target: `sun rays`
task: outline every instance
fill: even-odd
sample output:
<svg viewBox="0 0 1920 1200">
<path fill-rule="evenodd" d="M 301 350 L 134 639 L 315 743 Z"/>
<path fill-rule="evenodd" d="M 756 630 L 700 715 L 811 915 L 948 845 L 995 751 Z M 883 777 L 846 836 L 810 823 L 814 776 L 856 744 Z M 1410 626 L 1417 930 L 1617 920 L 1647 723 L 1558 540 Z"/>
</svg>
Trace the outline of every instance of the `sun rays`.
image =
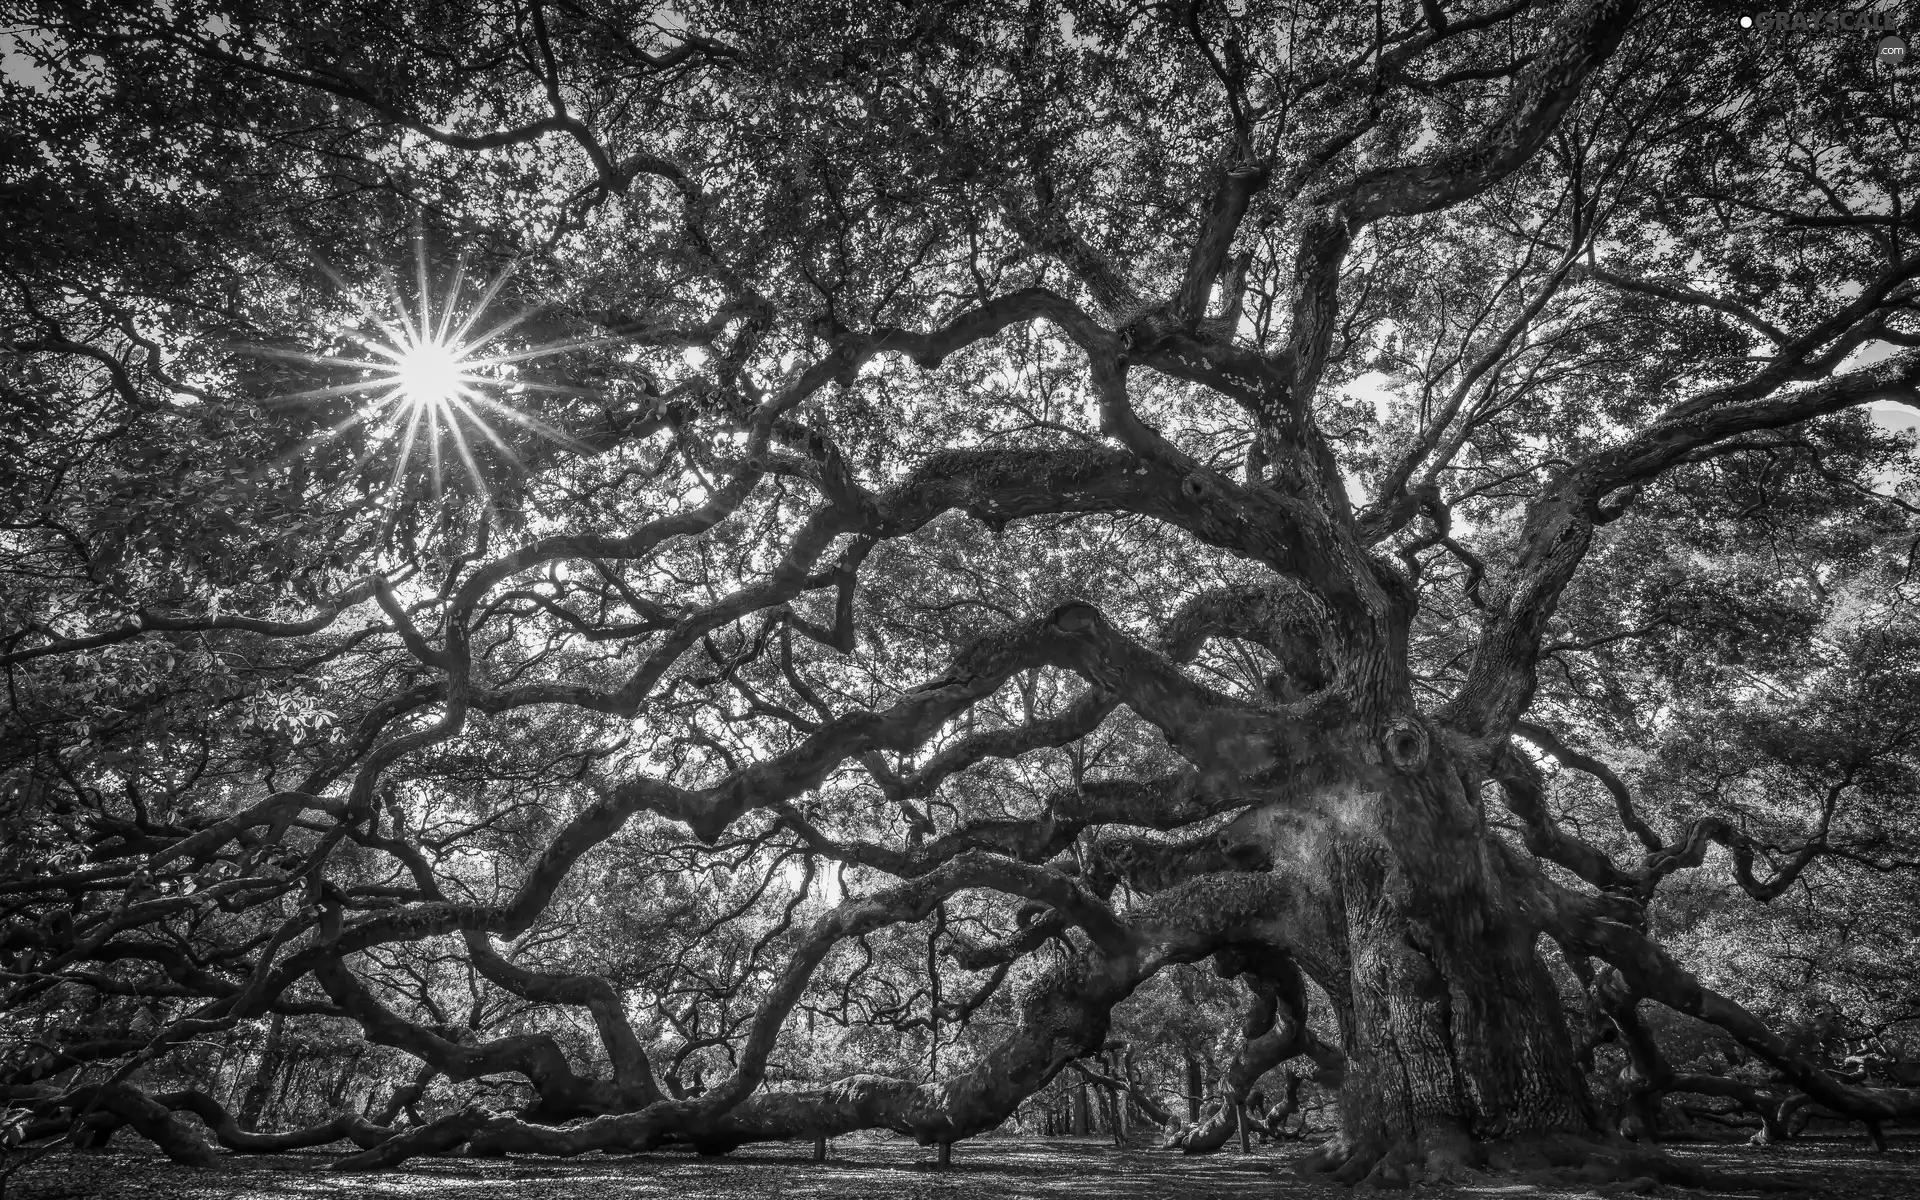
<svg viewBox="0 0 1920 1200">
<path fill-rule="evenodd" d="M 268 347 L 250 347 L 250 353 L 294 361 L 320 370 L 351 373 L 351 379 L 272 397 L 272 403 L 288 404 L 343 398 L 358 400 L 353 412 L 330 428 L 304 440 L 282 458 L 318 451 L 364 428 L 364 444 L 351 469 L 356 473 L 385 451 L 394 458 L 386 489 L 397 498 L 409 484 L 416 464 L 423 457 L 435 497 L 444 494 L 451 461 L 456 459 L 478 494 L 490 492 L 475 447 L 487 444 L 518 471 L 525 466 L 502 432 L 511 425 L 580 452 L 591 450 L 565 431 L 512 403 L 530 393 L 591 394 L 589 389 L 528 379 L 521 364 L 619 340 L 600 338 L 508 348 L 535 309 L 484 324 L 513 269 L 503 270 L 468 304 L 465 259 L 457 263 L 441 296 L 434 297 L 425 245 L 416 238 L 416 273 L 411 301 L 390 273 L 376 303 L 323 266 L 355 308 L 358 320 L 329 330 L 358 351 L 327 354 Z"/>
</svg>

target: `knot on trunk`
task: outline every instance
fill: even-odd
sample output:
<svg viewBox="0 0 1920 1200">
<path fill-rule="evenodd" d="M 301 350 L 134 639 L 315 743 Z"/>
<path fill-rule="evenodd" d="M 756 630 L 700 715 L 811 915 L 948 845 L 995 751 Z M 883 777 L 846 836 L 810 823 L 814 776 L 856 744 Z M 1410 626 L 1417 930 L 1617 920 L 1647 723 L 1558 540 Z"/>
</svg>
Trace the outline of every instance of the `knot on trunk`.
<svg viewBox="0 0 1920 1200">
<path fill-rule="evenodd" d="M 1424 768 L 1429 759 L 1430 737 L 1424 727 L 1417 722 L 1406 718 L 1397 718 L 1386 725 L 1381 742 L 1382 750 L 1387 763 L 1403 773 L 1414 773 Z"/>
<path fill-rule="evenodd" d="M 1100 621 L 1100 614 L 1093 605 L 1080 601 L 1069 601 L 1056 608 L 1051 615 L 1050 620 L 1053 625 L 1064 632 L 1073 633 L 1082 632 L 1092 628 Z"/>
</svg>

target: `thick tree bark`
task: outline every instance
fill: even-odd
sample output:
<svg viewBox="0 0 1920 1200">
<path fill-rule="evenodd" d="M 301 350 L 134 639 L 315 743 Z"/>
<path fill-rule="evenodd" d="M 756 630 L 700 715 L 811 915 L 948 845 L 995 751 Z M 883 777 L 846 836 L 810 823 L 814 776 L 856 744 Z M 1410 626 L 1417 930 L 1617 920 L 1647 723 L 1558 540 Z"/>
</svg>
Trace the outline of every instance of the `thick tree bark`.
<svg viewBox="0 0 1920 1200">
<path fill-rule="evenodd" d="M 1414 720 L 1389 727 L 1377 783 L 1320 798 L 1328 836 L 1319 850 L 1328 866 L 1330 901 L 1342 919 L 1344 976 L 1321 980 L 1331 993 L 1345 989 L 1343 1041 L 1348 1063 L 1341 1089 L 1342 1134 L 1311 1163 L 1351 1182 L 1366 1178 L 1385 1183 L 1440 1177 L 1501 1160 L 1505 1147 L 1601 1136 L 1553 985 L 1534 949 L 1539 926 L 1510 888 L 1490 851 L 1477 791 L 1439 733 Z"/>
<path fill-rule="evenodd" d="M 1212 1112 L 1186 1132 L 1179 1143 L 1187 1154 L 1211 1153 L 1221 1148 L 1238 1130 L 1244 1136 L 1244 1104 L 1256 1081 L 1272 1067 L 1308 1049 L 1314 1037 L 1306 1027 L 1305 986 L 1290 958 L 1253 948 L 1237 947 L 1215 955 L 1216 970 L 1227 977 L 1245 976 L 1254 999 L 1242 1027 L 1244 1043 L 1221 1081 L 1221 1094 Z"/>
<path fill-rule="evenodd" d="M 1099 1090 L 1102 1114 L 1117 1147 L 1125 1144 L 1124 1112 L 1115 1090 L 1109 1087 L 1104 1087 Z"/>
<path fill-rule="evenodd" d="M 270 1019 L 267 1034 L 253 1078 L 243 1099 L 237 1117 L 238 1128 L 250 1132 L 256 1128 L 263 1114 L 282 1066 L 284 1030 L 284 1015 L 275 1012 Z"/>
<path fill-rule="evenodd" d="M 363 1149 L 379 1145 L 393 1136 L 395 1131 L 356 1114 L 345 1113 L 312 1127 L 278 1133 L 263 1133 L 243 1129 L 212 1096 L 197 1090 L 156 1094 L 152 1100 L 170 1110 L 191 1112 L 200 1117 L 224 1148 L 245 1153 L 273 1153 L 317 1147 L 348 1139 Z"/>
<path fill-rule="evenodd" d="M 1287 1121 L 1300 1109 L 1300 1090 L 1307 1077 L 1290 1071 L 1285 1075 L 1284 1092 L 1281 1102 L 1270 1106 L 1262 1116 L 1268 1137 L 1273 1139 L 1302 1137 L 1305 1128 L 1290 1135 L 1286 1130 Z"/>
<path fill-rule="evenodd" d="M 129 1127 L 154 1144 L 171 1160 L 195 1167 L 210 1167 L 216 1160 L 216 1152 L 197 1128 L 177 1115 L 169 1105 L 128 1083 L 87 1085 L 63 1092 L 48 1089 L 46 1095 L 9 1098 L 23 1101 L 28 1108 L 49 1117 L 71 1113 L 69 1125 L 81 1127 L 74 1144 L 81 1147 L 102 1147 L 118 1128 Z"/>
<path fill-rule="evenodd" d="M 1188 1109 L 1188 1118 L 1190 1123 L 1197 1123 L 1200 1117 L 1204 1090 L 1204 1081 L 1201 1071 L 1201 1065 L 1197 1057 L 1190 1053 L 1185 1056 L 1186 1082 L 1186 1098 Z"/>
</svg>

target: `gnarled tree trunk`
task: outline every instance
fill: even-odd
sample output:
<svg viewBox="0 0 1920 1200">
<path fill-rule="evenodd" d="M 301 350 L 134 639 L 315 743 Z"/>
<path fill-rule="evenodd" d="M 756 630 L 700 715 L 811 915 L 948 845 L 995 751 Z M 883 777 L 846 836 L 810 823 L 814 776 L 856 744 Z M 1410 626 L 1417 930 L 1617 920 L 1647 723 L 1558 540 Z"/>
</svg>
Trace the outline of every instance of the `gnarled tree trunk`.
<svg viewBox="0 0 1920 1200">
<path fill-rule="evenodd" d="M 1581 1073 L 1556 986 L 1535 949 L 1543 926 L 1528 880 L 1512 875 L 1486 827 L 1477 780 L 1449 750 L 1450 730 L 1424 720 L 1392 726 L 1379 769 L 1361 774 L 1361 784 L 1324 793 L 1317 805 L 1325 840 L 1316 849 L 1335 943 L 1321 957 L 1320 979 L 1341 1017 L 1346 1066 L 1340 1089 L 1341 1133 L 1306 1164 L 1348 1182 L 1398 1183 L 1459 1178 L 1468 1170 L 1579 1166 L 1602 1178 L 1641 1174 L 1679 1179 L 1672 1165 L 1606 1136 Z"/>
<path fill-rule="evenodd" d="M 275 1012 L 270 1019 L 267 1033 L 253 1077 L 242 1101 L 237 1118 L 238 1128 L 250 1132 L 255 1130 L 266 1108 L 283 1065 L 284 1027 L 284 1015 Z"/>
</svg>

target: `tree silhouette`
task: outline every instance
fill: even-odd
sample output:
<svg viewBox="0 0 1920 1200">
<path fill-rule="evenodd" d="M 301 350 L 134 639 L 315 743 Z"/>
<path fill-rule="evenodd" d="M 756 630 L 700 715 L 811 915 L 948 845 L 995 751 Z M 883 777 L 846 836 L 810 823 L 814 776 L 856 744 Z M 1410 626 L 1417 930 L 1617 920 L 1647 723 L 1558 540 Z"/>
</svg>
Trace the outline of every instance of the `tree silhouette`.
<svg viewBox="0 0 1920 1200">
<path fill-rule="evenodd" d="M 1262 1074 L 1303 1054 L 1338 1097 L 1342 1131 L 1309 1164 L 1349 1183 L 1449 1179 L 1477 1169 L 1696 1178 L 1619 1133 L 1654 1133 L 1663 1091 L 1732 1096 L 1776 1127 L 1791 1104 L 1873 1121 L 1920 1113 L 1920 1092 L 1842 1065 L 1689 969 L 1709 900 L 1669 898 L 1707 864 L 1765 903 L 1817 878 L 1867 878 L 1902 912 L 1916 725 L 1911 441 L 1868 415 L 1917 400 L 1913 79 L 1857 32 L 1750 30 L 1687 5 L 1631 3 L 847 5 L 438 4 L 26 4 L 5 82 L 7 495 L 6 1084 L 32 1135 L 96 1141 L 124 1124 L 182 1161 L 238 1150 L 358 1141 L 355 1169 L 448 1149 L 558 1154 L 896 1131 L 942 1147 L 995 1127 L 1073 1062 L 1108 1051 L 1119 1005 L 1161 975 L 1204 960 L 1248 994 L 1240 1048 L 1187 1148 L 1219 1147 Z M 1702 1020 L 1766 1076 L 1675 1069 L 1643 1002 Z M 302 1075 L 293 1029 L 359 1047 L 340 1074 Z M 276 1085 L 306 1096 L 310 1127 L 254 1132 Z M 1593 1091 L 1596 1041 L 1628 1053 L 1618 1100 Z M 1085 1078 L 1140 1090 L 1118 1048 Z"/>
</svg>

